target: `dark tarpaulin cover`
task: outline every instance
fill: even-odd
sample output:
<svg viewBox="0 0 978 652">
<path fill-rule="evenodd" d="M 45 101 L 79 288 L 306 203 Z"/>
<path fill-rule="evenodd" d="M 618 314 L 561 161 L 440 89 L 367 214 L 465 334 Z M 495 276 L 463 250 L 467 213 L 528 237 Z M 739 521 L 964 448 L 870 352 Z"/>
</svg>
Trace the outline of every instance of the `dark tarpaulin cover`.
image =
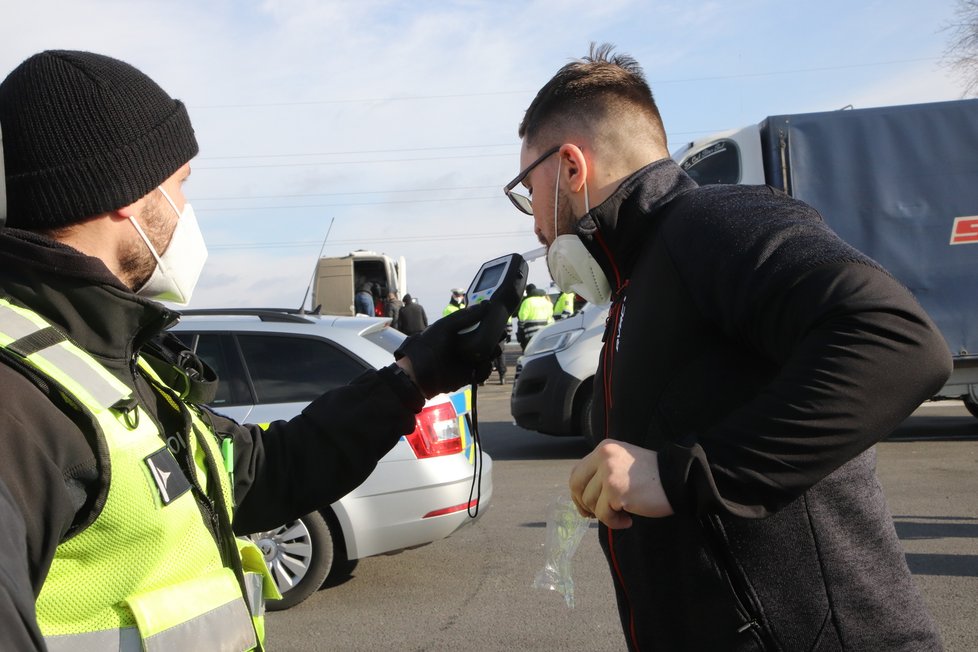
<svg viewBox="0 0 978 652">
<path fill-rule="evenodd" d="M 815 207 L 841 237 L 883 265 L 911 290 L 942 332 L 953 355 L 978 355 L 978 230 L 976 221 L 958 220 L 958 244 L 951 244 L 956 218 L 978 217 L 978 100 L 957 101 L 769 117 L 762 125 L 762 145 L 770 184 L 783 188 L 781 142 L 785 141 L 789 193 Z"/>
</svg>

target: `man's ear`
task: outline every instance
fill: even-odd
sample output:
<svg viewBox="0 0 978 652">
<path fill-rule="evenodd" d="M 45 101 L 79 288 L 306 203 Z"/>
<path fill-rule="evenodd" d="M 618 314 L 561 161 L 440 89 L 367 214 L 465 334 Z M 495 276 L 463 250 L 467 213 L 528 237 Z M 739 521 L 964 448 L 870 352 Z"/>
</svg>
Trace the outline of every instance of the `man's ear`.
<svg viewBox="0 0 978 652">
<path fill-rule="evenodd" d="M 576 145 L 572 144 L 563 144 L 557 154 L 562 158 L 561 173 L 567 180 L 567 189 L 573 193 L 582 192 L 588 176 L 588 162 L 582 149 Z"/>
<path fill-rule="evenodd" d="M 138 216 L 142 211 L 146 200 L 145 196 L 128 205 L 108 212 L 114 221 L 119 220 L 124 221 L 128 220 L 130 216 Z"/>
</svg>

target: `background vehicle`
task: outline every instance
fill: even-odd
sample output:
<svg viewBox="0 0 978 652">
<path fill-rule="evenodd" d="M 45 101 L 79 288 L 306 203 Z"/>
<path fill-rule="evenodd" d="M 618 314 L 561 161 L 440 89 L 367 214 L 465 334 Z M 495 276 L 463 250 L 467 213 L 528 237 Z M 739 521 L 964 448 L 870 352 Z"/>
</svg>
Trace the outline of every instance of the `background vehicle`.
<svg viewBox="0 0 978 652">
<path fill-rule="evenodd" d="M 273 530 L 252 535 L 262 550 L 284 598 L 268 604 L 270 609 L 285 609 L 302 601 L 319 588 L 328 576 L 348 573 L 359 558 L 422 545 L 444 537 L 470 521 L 469 509 L 487 510 L 492 496 L 492 459 L 474 444 L 469 423 L 470 389 L 432 398 L 416 419 L 417 429 L 394 446 L 364 483 L 338 501 Z M 262 425 L 297 415 L 310 401 L 331 388 L 344 385 L 365 370 L 393 363 L 393 352 L 406 336 L 387 326 L 387 318 L 327 317 L 280 310 L 187 310 L 172 331 L 218 372 L 221 383 L 211 408 L 238 421 Z M 481 455 L 481 491 L 472 492 L 476 455 Z"/>
<path fill-rule="evenodd" d="M 374 284 L 380 299 L 385 299 L 390 291 L 394 292 L 400 300 L 407 291 L 406 260 L 402 257 L 396 260 L 386 254 L 362 250 L 358 250 L 341 257 L 323 257 L 318 259 L 313 279 L 313 307 L 319 306 L 320 314 L 351 316 L 355 314 L 354 303 L 354 294 L 366 281 Z"/>
<path fill-rule="evenodd" d="M 910 289 L 940 329 L 953 356 L 954 370 L 946 385 L 935 398 L 961 398 L 974 416 L 978 415 L 978 274 L 978 99 L 767 117 L 759 124 L 718 134 L 690 143 L 672 156 L 700 184 L 725 183 L 768 184 L 814 206 L 841 237 L 883 265 Z"/>
<path fill-rule="evenodd" d="M 517 362 L 515 379 L 510 401 L 511 414 L 518 426 L 551 435 L 583 435 L 593 447 L 604 435 L 592 422 L 593 394 L 593 380 L 597 365 L 609 306 L 588 304 L 572 316 L 552 323 L 536 333 Z"/>
</svg>

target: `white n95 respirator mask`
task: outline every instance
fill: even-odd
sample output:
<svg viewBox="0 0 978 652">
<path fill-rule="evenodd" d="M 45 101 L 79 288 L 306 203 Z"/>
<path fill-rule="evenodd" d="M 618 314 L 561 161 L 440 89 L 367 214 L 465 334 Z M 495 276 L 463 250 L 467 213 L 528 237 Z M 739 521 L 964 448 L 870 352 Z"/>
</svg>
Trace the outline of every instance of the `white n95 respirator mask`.
<svg viewBox="0 0 978 652">
<path fill-rule="evenodd" d="M 612 291 L 606 275 L 594 257 L 588 252 L 580 238 L 575 234 L 567 234 L 557 235 L 557 223 L 561 161 L 559 160 L 554 200 L 554 228 L 555 238 L 547 251 L 547 264 L 552 278 L 562 292 L 578 294 L 590 303 L 603 304 L 610 300 Z M 590 211 L 588 190 L 586 182 L 584 188 L 586 213 Z"/>
<path fill-rule="evenodd" d="M 573 234 L 565 234 L 556 237 L 547 253 L 547 263 L 552 278 L 563 293 L 571 292 L 579 295 L 590 303 L 601 304 L 607 303 L 611 299 L 612 290 L 605 274 L 595 259 L 586 249 L 578 236 Z"/>
<path fill-rule="evenodd" d="M 177 209 L 176 205 L 163 188 L 159 187 L 160 192 L 178 215 L 178 221 L 168 246 L 161 256 L 132 215 L 128 217 L 158 263 L 148 281 L 135 292 L 140 296 L 185 305 L 189 303 L 207 257 L 207 249 L 194 212 L 189 202 L 185 204 L 182 212 Z"/>
</svg>

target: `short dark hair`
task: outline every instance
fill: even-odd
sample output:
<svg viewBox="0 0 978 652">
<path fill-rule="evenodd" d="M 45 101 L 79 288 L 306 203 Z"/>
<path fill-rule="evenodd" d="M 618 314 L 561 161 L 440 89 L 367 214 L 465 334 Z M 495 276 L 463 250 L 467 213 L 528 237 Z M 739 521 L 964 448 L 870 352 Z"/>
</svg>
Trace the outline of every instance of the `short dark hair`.
<svg viewBox="0 0 978 652">
<path fill-rule="evenodd" d="M 652 137 L 666 147 L 666 138 L 659 111 L 643 71 L 635 59 L 626 54 L 613 54 L 614 45 L 606 43 L 601 45 L 591 43 L 589 55 L 565 65 L 541 88 L 528 108 L 518 130 L 519 137 L 529 142 L 535 141 L 542 133 L 559 133 L 574 125 L 586 126 L 603 118 L 614 118 L 625 113 L 637 113 L 649 123 Z"/>
</svg>

